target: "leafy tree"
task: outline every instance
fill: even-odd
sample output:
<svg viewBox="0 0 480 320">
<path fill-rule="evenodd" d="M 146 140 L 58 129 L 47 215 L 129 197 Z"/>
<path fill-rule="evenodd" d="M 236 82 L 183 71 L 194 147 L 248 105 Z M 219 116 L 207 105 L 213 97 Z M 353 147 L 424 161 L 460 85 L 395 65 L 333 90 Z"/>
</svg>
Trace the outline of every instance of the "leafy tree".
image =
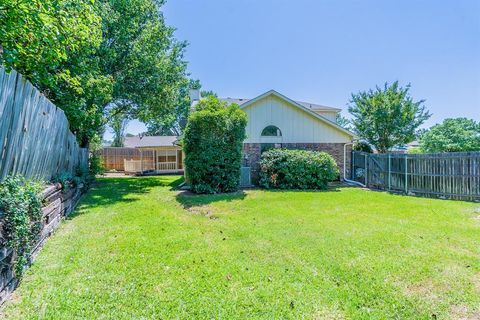
<svg viewBox="0 0 480 320">
<path fill-rule="evenodd" d="M 342 127 L 348 130 L 350 130 L 351 126 L 350 120 L 343 116 L 339 113 L 337 113 L 336 118 L 336 124 L 337 124 Z"/>
<path fill-rule="evenodd" d="M 421 136 L 420 143 L 421 150 L 428 153 L 447 152 L 480 151 L 480 122 L 475 122 L 474 120 L 465 118 L 452 118 L 450 119 L 446 119 L 440 124 L 436 124 L 428 130 Z"/>
<path fill-rule="evenodd" d="M 161 118 L 152 118 L 146 123 L 147 127 L 147 135 L 153 136 L 156 135 L 174 135 L 178 136 L 181 135 L 186 125 L 188 116 L 190 112 L 191 102 L 189 94 L 190 90 L 195 89 L 200 89 L 201 87 L 199 80 L 193 80 L 191 79 L 181 87 L 179 91 L 179 98 L 174 112 Z"/>
<path fill-rule="evenodd" d="M 14 68 L 28 78 L 38 87 L 48 93 L 56 88 L 58 81 L 75 82 L 75 75 L 62 64 L 75 54 L 87 49 L 94 48 L 99 45 L 101 40 L 100 17 L 96 14 L 92 0 L 3 0 L 0 5 L 0 43 L 3 50 L 0 59 L 0 63 L 8 68 Z"/>
<path fill-rule="evenodd" d="M 373 153 L 373 149 L 371 147 L 367 142 L 363 141 L 358 141 L 354 143 L 352 149 L 355 151 L 359 151 L 369 153 Z"/>
<path fill-rule="evenodd" d="M 405 87 L 400 87 L 397 81 L 391 85 L 385 84 L 383 88 L 377 86 L 375 90 L 371 90 L 357 93 L 352 95 L 349 106 L 349 112 L 353 115 L 352 123 L 355 133 L 360 137 L 364 139 L 375 148 L 378 152 L 383 153 L 388 152 L 393 146 L 405 144 L 414 140 L 416 135 L 416 131 L 421 124 L 431 116 L 424 105 L 424 100 L 417 101 L 413 101 L 409 94 L 410 84 Z"/>
<path fill-rule="evenodd" d="M 236 104 L 228 105 L 215 97 L 211 96 L 200 101 L 196 106 L 195 111 L 190 114 L 184 135 L 183 142 L 185 157 L 185 163 L 186 177 L 193 191 L 197 193 L 214 193 L 235 191 L 239 185 L 242 154 L 242 148 L 247 120 L 246 114 Z"/>
<path fill-rule="evenodd" d="M 122 106 L 116 110 L 120 113 L 128 114 L 132 118 L 137 118 L 141 121 L 146 123 L 171 116 L 175 111 L 181 96 L 180 90 L 185 84 L 186 63 L 183 59 L 184 50 L 186 46 L 186 42 L 178 42 L 173 36 L 174 28 L 167 26 L 160 10 L 165 1 L 149 0 L 98 0 L 98 11 L 102 18 L 103 41 L 98 51 L 100 67 L 103 73 L 113 78 L 113 87 L 112 102 Z"/>
<path fill-rule="evenodd" d="M 164 2 L 154 0 L 4 0 L 0 4 L 0 63 L 8 68 L 14 68 L 23 74 L 53 102 L 65 111 L 71 127 L 82 146 L 87 146 L 90 140 L 103 132 L 106 121 L 107 106 L 111 103 L 123 106 L 117 111 L 145 122 L 171 117 L 180 98 L 180 89 L 186 81 L 185 76 L 186 62 L 182 59 L 186 43 L 177 41 L 173 36 L 173 28 L 166 26 L 160 9 Z"/>
<path fill-rule="evenodd" d="M 216 94 L 214 91 L 210 90 L 202 90 L 200 93 L 202 98 L 207 98 L 205 97 L 213 96 L 218 98 L 217 92 Z"/>
<path fill-rule="evenodd" d="M 112 116 L 110 117 L 109 118 L 109 125 L 114 135 L 111 147 L 123 147 L 124 145 L 125 131 L 129 120 L 127 116 L 123 113 L 117 112 L 113 112 Z"/>
<path fill-rule="evenodd" d="M 0 6 L 0 43 L 2 48 L 0 58 L 0 63 L 8 69 L 13 68 L 25 76 L 54 103 L 65 111 L 72 130 L 76 134 L 79 141 L 83 146 L 87 145 L 89 139 L 99 132 L 102 124 L 102 113 L 101 106 L 110 100 L 111 78 L 100 73 L 95 56 L 95 52 L 102 40 L 101 27 L 101 19 L 95 12 L 95 7 L 92 0 L 4 0 Z"/>
</svg>

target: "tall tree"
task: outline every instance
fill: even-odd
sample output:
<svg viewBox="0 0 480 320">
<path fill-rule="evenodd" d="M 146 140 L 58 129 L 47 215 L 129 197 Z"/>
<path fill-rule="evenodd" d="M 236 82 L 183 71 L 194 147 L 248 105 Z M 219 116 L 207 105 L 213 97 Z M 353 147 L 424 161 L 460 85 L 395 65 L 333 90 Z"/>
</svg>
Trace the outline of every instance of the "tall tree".
<svg viewBox="0 0 480 320">
<path fill-rule="evenodd" d="M 112 103 L 123 106 L 117 111 L 145 122 L 171 117 L 175 110 L 185 78 L 186 62 L 182 59 L 186 43 L 177 41 L 173 36 L 174 29 L 166 25 L 160 10 L 164 2 L 154 0 L 4 0 L 0 4 L 0 63 L 8 68 L 14 68 L 23 74 L 53 102 L 65 111 L 71 127 L 82 146 L 87 146 L 90 140 L 103 132 L 106 121 L 107 106 Z"/>
<path fill-rule="evenodd" d="M 112 109 L 112 114 L 109 118 L 108 124 L 111 129 L 113 134 L 114 134 L 112 143 L 112 147 L 124 147 L 125 131 L 129 120 L 127 115 L 121 112 L 116 112 L 115 108 Z"/>
<path fill-rule="evenodd" d="M 351 125 L 350 120 L 343 116 L 339 113 L 337 113 L 335 120 L 336 124 L 348 130 L 350 130 Z"/>
<path fill-rule="evenodd" d="M 186 63 L 183 59 L 186 43 L 177 41 L 173 36 L 174 28 L 167 26 L 160 8 L 165 2 L 160 0 L 98 0 L 98 11 L 102 18 L 103 41 L 98 51 L 100 66 L 104 74 L 110 75 L 113 79 L 113 86 L 112 103 L 120 101 L 122 106 L 118 111 L 145 122 L 162 119 L 173 114 L 181 93 L 180 89 L 185 84 Z"/>
<path fill-rule="evenodd" d="M 47 94 L 54 92 L 59 81 L 75 81 L 75 73 L 67 67 L 72 65 L 62 65 L 76 54 L 86 50 L 90 51 L 101 43 L 101 26 L 100 18 L 95 12 L 95 8 L 91 0 L 3 0 L 0 4 L 0 43 L 2 50 L 0 58 L 0 64 L 8 68 L 14 68 Z"/>
<path fill-rule="evenodd" d="M 377 86 L 375 90 L 371 90 L 357 93 L 352 95 L 349 105 L 349 112 L 353 115 L 352 123 L 355 133 L 376 148 L 377 152 L 384 153 L 396 145 L 409 143 L 415 139 L 417 129 L 431 116 L 424 105 L 424 100 L 414 101 L 409 94 L 410 85 L 403 87 L 399 86 L 398 80 L 391 85 L 385 84 L 383 88 Z"/>
<path fill-rule="evenodd" d="M 82 145 L 86 145 L 91 137 L 97 133 L 102 124 L 102 106 L 110 100 L 111 79 L 100 72 L 95 56 L 96 50 L 102 41 L 101 26 L 101 20 L 95 11 L 94 1 L 89 0 L 4 0 L 0 5 L 0 43 L 2 48 L 0 58 L 0 63 L 8 69 L 13 68 L 25 76 L 53 102 L 64 110 L 73 131 Z"/>
<path fill-rule="evenodd" d="M 153 118 L 147 121 L 147 135 L 181 135 L 186 125 L 187 119 L 190 112 L 191 102 L 189 94 L 190 90 L 199 90 L 201 87 L 199 80 L 190 79 L 189 81 L 185 81 L 183 85 L 180 89 L 177 104 L 174 112 L 166 116 L 162 117 Z"/>
<path fill-rule="evenodd" d="M 440 124 L 435 125 L 425 132 L 423 134 L 420 139 L 420 147 L 422 152 L 432 153 L 443 152 L 455 152 L 480 151 L 480 122 L 465 118 L 454 118 L 452 119 L 446 119 Z"/>
</svg>

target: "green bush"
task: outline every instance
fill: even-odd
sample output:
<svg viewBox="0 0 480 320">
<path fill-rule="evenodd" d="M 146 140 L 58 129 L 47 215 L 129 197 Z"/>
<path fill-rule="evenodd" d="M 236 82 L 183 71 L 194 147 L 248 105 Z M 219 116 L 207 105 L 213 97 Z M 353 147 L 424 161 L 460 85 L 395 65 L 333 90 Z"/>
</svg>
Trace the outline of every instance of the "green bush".
<svg viewBox="0 0 480 320">
<path fill-rule="evenodd" d="M 353 144 L 353 148 L 351 148 L 355 151 L 357 151 L 369 153 L 373 153 L 373 149 L 372 148 L 367 142 L 363 141 L 358 141 Z"/>
<path fill-rule="evenodd" d="M 260 185 L 266 188 L 291 189 L 323 189 L 327 188 L 328 182 L 337 179 L 339 175 L 339 169 L 334 159 L 328 154 L 324 152 L 298 150 L 272 149 L 263 153 L 261 158 L 260 165 L 261 169 L 260 176 Z"/>
<path fill-rule="evenodd" d="M 190 114 L 184 134 L 183 145 L 185 156 L 185 168 L 187 181 L 190 185 L 192 191 L 198 193 L 210 193 L 231 192 L 237 190 L 239 184 L 242 153 L 242 144 L 245 137 L 245 129 L 247 122 L 246 114 L 236 105 L 228 105 L 215 97 L 211 96 L 197 103 L 196 110 Z"/>
<path fill-rule="evenodd" d="M 13 249 L 13 257 L 14 271 L 17 278 L 21 277 L 23 273 L 24 267 L 28 262 L 31 251 L 31 246 L 37 241 L 42 229 L 42 218 L 41 201 L 39 195 L 42 188 L 42 184 L 29 181 L 20 176 L 10 176 L 0 183 L 0 210 L 3 220 L 1 234 L 1 245 L 6 246 Z"/>
</svg>

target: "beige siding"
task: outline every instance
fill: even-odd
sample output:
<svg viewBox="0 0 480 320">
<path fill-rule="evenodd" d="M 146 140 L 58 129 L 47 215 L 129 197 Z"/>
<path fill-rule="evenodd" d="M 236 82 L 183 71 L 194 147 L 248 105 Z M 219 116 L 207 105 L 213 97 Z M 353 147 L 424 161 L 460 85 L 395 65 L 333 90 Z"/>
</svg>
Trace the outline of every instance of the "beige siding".
<svg viewBox="0 0 480 320">
<path fill-rule="evenodd" d="M 268 96 L 243 109 L 248 115 L 248 122 L 246 130 L 247 136 L 246 143 L 343 143 L 351 141 L 351 137 L 347 134 L 336 128 L 326 123 L 305 111 L 285 101 L 274 96 Z M 261 137 L 262 130 L 269 125 L 275 125 L 282 131 L 282 138 L 272 137 Z"/>
<path fill-rule="evenodd" d="M 337 121 L 336 120 L 336 118 L 337 112 L 328 111 L 318 110 L 313 110 L 313 111 L 327 119 L 333 122 Z"/>
</svg>

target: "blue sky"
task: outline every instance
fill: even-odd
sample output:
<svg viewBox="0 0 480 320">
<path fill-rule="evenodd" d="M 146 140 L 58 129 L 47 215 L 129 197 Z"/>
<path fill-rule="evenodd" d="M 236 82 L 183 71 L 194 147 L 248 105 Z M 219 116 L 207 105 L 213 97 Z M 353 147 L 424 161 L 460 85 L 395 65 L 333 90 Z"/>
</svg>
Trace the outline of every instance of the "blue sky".
<svg viewBox="0 0 480 320">
<path fill-rule="evenodd" d="M 416 99 L 426 99 L 426 105 L 433 115 L 425 126 L 430 126 L 446 118 L 463 116 L 480 120 L 480 0 L 440 1 L 405 0 L 399 1 L 371 0 L 353 1 L 289 0 L 169 0 L 163 9 L 167 23 L 177 28 L 176 37 L 189 43 L 186 54 L 191 77 L 201 80 L 204 89 L 213 90 L 223 97 L 253 97 L 273 88 L 290 98 L 343 108 L 346 115 L 346 105 L 352 93 L 397 80 L 404 85 L 411 82 L 411 94 Z M 145 130 L 138 122 L 132 122 L 126 132 L 137 133 Z"/>
</svg>

